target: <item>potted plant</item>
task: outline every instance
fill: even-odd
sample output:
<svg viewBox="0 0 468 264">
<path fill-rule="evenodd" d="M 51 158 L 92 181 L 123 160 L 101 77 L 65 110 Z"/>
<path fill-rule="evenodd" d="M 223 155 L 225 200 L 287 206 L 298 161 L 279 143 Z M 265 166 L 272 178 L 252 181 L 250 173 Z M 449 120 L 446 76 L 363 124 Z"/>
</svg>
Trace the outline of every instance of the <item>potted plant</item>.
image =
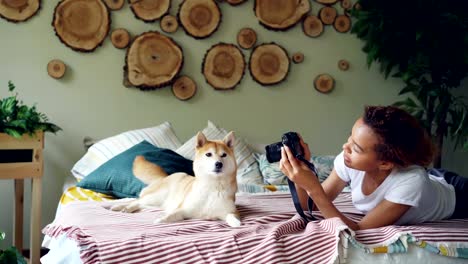
<svg viewBox="0 0 468 264">
<path fill-rule="evenodd" d="M 390 76 L 402 79 L 405 85 L 400 91 L 400 95 L 406 94 L 408 97 L 394 104 L 406 110 L 419 119 L 432 137 L 439 150 L 434 162 L 435 167 L 441 167 L 441 151 L 443 146 L 444 138 L 450 138 L 455 144 L 455 148 L 462 146 L 464 149 L 468 149 L 468 108 L 466 98 L 456 96 L 457 89 L 461 89 L 459 84 L 468 74 L 468 1 L 447 0 L 443 1 L 430 1 L 418 0 L 410 1 L 398 0 L 394 1 L 380 0 L 359 0 L 355 5 L 351 13 L 356 19 L 351 32 L 364 41 L 363 51 L 367 53 L 367 62 L 369 67 L 375 62 L 380 62 L 380 70 L 386 77 Z"/>
<path fill-rule="evenodd" d="M 35 105 L 31 107 L 23 104 L 23 102 L 18 100 L 16 93 L 10 96 L 0 99 L 0 133 L 4 133 L 14 138 L 20 139 L 25 134 L 32 136 L 39 131 L 56 133 L 58 131 L 62 129 L 54 124 L 49 122 L 47 117 L 45 114 L 38 112 Z M 15 89 L 15 85 L 9 80 L 8 87 L 10 92 L 13 93 Z"/>
<path fill-rule="evenodd" d="M 25 259 L 17 249 L 16 247 L 12 246 L 4 250 L 0 249 L 0 264 L 25 264 L 27 263 Z M 0 232 L 0 241 L 5 239 L 5 233 L 1 231 Z"/>
</svg>

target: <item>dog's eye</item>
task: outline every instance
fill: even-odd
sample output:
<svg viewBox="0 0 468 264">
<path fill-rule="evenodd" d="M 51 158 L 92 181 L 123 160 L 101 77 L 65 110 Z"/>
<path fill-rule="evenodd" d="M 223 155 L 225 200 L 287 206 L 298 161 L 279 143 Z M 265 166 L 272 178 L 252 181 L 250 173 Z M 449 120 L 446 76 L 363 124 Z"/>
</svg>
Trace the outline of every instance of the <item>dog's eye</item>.
<svg viewBox="0 0 468 264">
<path fill-rule="evenodd" d="M 228 154 L 224 153 L 220 156 L 223 158 L 227 156 L 227 155 Z"/>
<path fill-rule="evenodd" d="M 211 157 L 212 155 L 212 153 L 207 153 L 205 154 L 207 157 Z"/>
</svg>

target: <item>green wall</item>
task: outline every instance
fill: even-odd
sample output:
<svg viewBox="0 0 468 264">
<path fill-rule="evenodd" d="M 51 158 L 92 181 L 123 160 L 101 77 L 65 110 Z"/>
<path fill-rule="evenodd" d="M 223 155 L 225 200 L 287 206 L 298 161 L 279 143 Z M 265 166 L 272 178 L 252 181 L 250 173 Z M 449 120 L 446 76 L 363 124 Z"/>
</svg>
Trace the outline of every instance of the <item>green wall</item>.
<svg viewBox="0 0 468 264">
<path fill-rule="evenodd" d="M 0 96 L 7 96 L 7 81 L 12 80 L 17 86 L 17 91 L 24 102 L 30 104 L 37 103 L 39 111 L 46 113 L 52 121 L 64 129 L 56 135 L 47 133 L 45 143 L 45 173 L 43 183 L 43 213 L 41 221 L 43 226 L 53 220 L 62 185 L 72 166 L 85 153 L 82 144 L 83 137 L 103 138 L 123 131 L 156 125 L 166 120 L 171 122 L 180 140 L 184 141 L 206 126 L 208 119 L 251 142 L 268 143 L 278 140 L 283 132 L 291 130 L 299 131 L 311 147 L 313 154 L 338 154 L 355 120 L 360 114 L 365 104 L 389 104 L 395 101 L 402 82 L 394 79 L 385 80 L 376 67 L 367 69 L 361 43 L 354 35 L 338 33 L 329 25 L 321 37 L 314 39 L 304 35 L 299 25 L 286 32 L 268 31 L 259 24 L 253 13 L 253 0 L 233 8 L 226 3 L 220 5 L 223 15 L 222 22 L 218 30 L 208 39 L 196 40 L 188 36 L 181 28 L 171 36 L 183 47 L 185 62 L 182 73 L 191 76 L 199 86 L 195 96 L 188 101 L 180 101 L 173 96 L 170 87 L 144 92 L 134 88 L 127 88 L 122 85 L 122 69 L 124 62 L 125 51 L 114 48 L 108 37 L 94 53 L 81 53 L 73 51 L 58 40 L 51 25 L 54 7 L 58 1 L 43 1 L 43 6 L 37 15 L 25 23 L 13 24 L 0 18 Z M 258 43 L 273 41 L 283 46 L 290 54 L 299 50 L 306 55 L 303 64 L 291 64 L 291 70 L 286 81 L 276 86 L 264 87 L 254 82 L 247 71 L 238 87 L 230 91 L 217 91 L 208 85 L 201 73 L 201 63 L 207 49 L 218 42 L 235 43 L 237 31 L 246 26 L 254 28 L 258 35 Z M 135 18 L 126 3 L 122 10 L 112 12 L 112 28 L 124 27 L 133 35 L 152 30 L 159 30 L 159 23 L 145 23 Z M 0 247 L 11 243 L 13 181 L 0 181 L 0 228 L 7 231 L 8 238 Z M 313 89 L 313 78 L 320 73 L 328 73 L 335 77 L 336 87 L 329 95 L 321 94 Z M 63 60 L 68 66 L 65 78 L 58 80 L 52 79 L 46 72 L 47 63 L 55 58 Z M 444 161 L 453 169 L 467 171 L 463 162 L 468 155 L 449 152 Z M 347 59 L 352 66 L 345 72 L 338 70 L 337 63 L 341 59 Z M 312 2 L 312 14 L 318 14 L 319 4 Z M 179 1 L 173 1 L 171 14 L 176 14 Z M 29 225 L 26 225 L 25 246 L 28 241 Z M 25 207 L 29 208 L 29 192 L 27 192 Z M 250 51 L 244 51 L 245 57 L 249 59 Z"/>
</svg>

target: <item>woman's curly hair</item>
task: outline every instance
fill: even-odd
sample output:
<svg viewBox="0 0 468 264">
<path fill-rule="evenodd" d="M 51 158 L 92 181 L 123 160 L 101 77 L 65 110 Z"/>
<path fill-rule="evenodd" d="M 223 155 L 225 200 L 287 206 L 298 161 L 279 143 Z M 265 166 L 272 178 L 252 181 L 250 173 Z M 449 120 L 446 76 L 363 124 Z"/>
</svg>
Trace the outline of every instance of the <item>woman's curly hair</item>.
<svg viewBox="0 0 468 264">
<path fill-rule="evenodd" d="M 433 160 L 435 149 L 433 142 L 425 129 L 421 125 L 418 120 L 407 112 L 394 106 L 366 106 L 364 112 L 363 119 L 364 123 L 372 129 L 379 137 L 379 143 L 375 145 L 375 150 L 378 156 L 379 160 L 392 162 L 398 166 L 405 167 L 412 165 L 428 166 Z"/>
</svg>

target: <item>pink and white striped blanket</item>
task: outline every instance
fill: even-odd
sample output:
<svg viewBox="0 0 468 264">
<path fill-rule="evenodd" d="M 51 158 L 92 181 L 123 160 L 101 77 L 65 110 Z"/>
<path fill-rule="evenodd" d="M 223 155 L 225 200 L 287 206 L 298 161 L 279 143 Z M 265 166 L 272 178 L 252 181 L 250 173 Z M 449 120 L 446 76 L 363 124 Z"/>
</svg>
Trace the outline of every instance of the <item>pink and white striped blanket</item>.
<svg viewBox="0 0 468 264">
<path fill-rule="evenodd" d="M 84 263 L 332 263 L 337 259 L 340 252 L 344 258 L 347 252 L 343 253 L 342 246 L 346 247 L 348 242 L 370 253 L 385 252 L 380 248 L 397 244 L 409 231 L 410 242 L 421 241 L 450 244 L 460 247 L 468 248 L 468 220 L 442 222 L 408 227 L 393 226 L 354 233 L 338 218 L 327 219 L 311 222 L 304 226 L 303 221 L 295 215 L 294 207 L 289 194 L 259 194 L 257 195 L 239 195 L 236 202 L 242 218 L 242 227 L 233 228 L 221 221 L 188 220 L 167 224 L 153 224 L 153 220 L 163 213 L 157 209 L 148 209 L 132 214 L 111 211 L 105 208 L 120 201 L 71 203 L 63 207 L 59 216 L 42 230 L 44 234 L 54 237 L 64 234 L 76 241 L 80 249 L 80 254 Z M 350 217 L 356 219 L 362 217 L 352 206 L 349 194 L 341 194 L 334 203 Z"/>
</svg>

